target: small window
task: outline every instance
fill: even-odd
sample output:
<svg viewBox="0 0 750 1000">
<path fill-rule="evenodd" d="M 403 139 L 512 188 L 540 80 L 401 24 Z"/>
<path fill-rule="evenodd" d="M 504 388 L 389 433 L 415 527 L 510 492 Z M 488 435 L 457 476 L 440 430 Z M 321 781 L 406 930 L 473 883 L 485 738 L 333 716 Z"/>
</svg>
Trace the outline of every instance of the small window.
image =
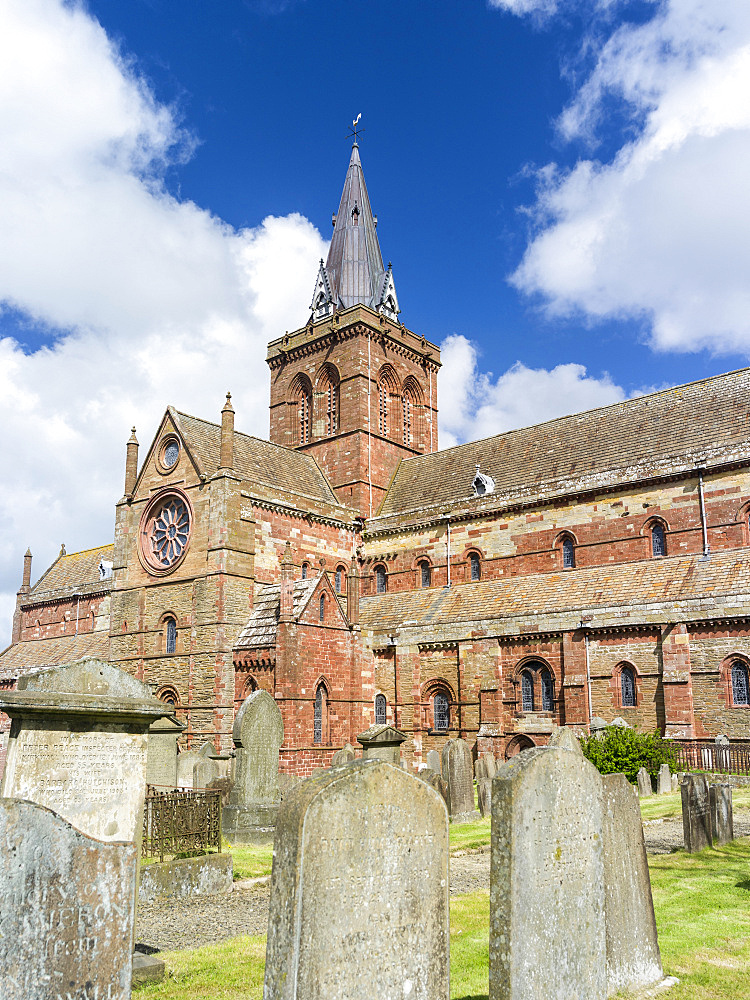
<svg viewBox="0 0 750 1000">
<path fill-rule="evenodd" d="M 381 594 L 386 592 L 387 588 L 387 580 L 386 571 L 383 566 L 377 566 L 375 570 L 376 593 Z"/>
<path fill-rule="evenodd" d="M 430 564 L 426 561 L 420 562 L 420 579 L 422 588 L 428 588 L 431 584 L 431 569 Z"/>
<path fill-rule="evenodd" d="M 380 725 L 386 724 L 387 714 L 387 704 L 385 695 L 381 694 L 378 694 L 375 699 L 375 724 Z"/>
<path fill-rule="evenodd" d="M 470 569 L 470 581 L 479 581 L 481 577 L 481 567 L 479 554 L 471 553 L 469 557 Z"/>
<path fill-rule="evenodd" d="M 651 532 L 652 548 L 652 555 L 655 557 L 666 556 L 666 545 L 664 528 L 659 522 L 652 526 Z"/>
<path fill-rule="evenodd" d="M 542 707 L 542 711 L 547 712 L 553 712 L 554 705 L 553 682 L 551 672 L 545 667 L 541 673 Z"/>
<path fill-rule="evenodd" d="M 739 662 L 735 662 L 732 667 L 731 677 L 732 679 L 732 696 L 734 705 L 741 705 L 745 706 L 750 705 L 750 686 L 748 676 L 748 670 L 744 663 Z"/>
<path fill-rule="evenodd" d="M 629 667 L 622 667 L 620 679 L 621 685 L 621 703 L 622 707 L 636 707 L 636 695 L 635 676 L 633 670 Z"/>
<path fill-rule="evenodd" d="M 326 706 L 326 696 L 323 684 L 318 685 L 316 692 L 314 708 L 314 745 L 320 745 L 323 741 L 323 725 L 324 713 Z"/>
<path fill-rule="evenodd" d="M 435 694 L 433 702 L 434 722 L 434 730 L 448 731 L 449 727 L 450 718 L 449 711 L 449 700 L 447 696 L 444 692 L 439 692 Z"/>
<path fill-rule="evenodd" d="M 309 565 L 307 562 L 303 562 L 301 568 L 301 578 L 304 580 L 308 578 Z"/>
<path fill-rule="evenodd" d="M 563 568 L 569 569 L 575 567 L 575 549 L 573 539 L 567 535 L 562 542 L 562 556 Z"/>
<path fill-rule="evenodd" d="M 167 654 L 172 654 L 176 652 L 177 630 L 175 618 L 170 617 L 166 619 L 165 628 L 166 635 L 165 642 L 165 649 Z"/>
<path fill-rule="evenodd" d="M 524 671 L 521 676 L 522 710 L 525 712 L 534 712 L 534 694 L 533 679 L 531 675 L 528 671 Z"/>
<path fill-rule="evenodd" d="M 325 619 L 325 594 L 321 594 L 319 602 L 319 618 L 322 623 Z"/>
<path fill-rule="evenodd" d="M 343 568 L 339 566 L 335 572 L 335 589 L 337 593 L 341 594 L 343 590 L 345 576 L 345 572 Z"/>
</svg>

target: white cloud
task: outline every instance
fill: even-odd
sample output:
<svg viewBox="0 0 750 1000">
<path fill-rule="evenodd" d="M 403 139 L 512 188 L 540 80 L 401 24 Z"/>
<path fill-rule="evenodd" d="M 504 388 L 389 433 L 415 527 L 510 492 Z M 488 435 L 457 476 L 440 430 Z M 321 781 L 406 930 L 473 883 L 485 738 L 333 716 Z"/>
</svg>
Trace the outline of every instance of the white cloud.
<svg viewBox="0 0 750 1000">
<path fill-rule="evenodd" d="M 449 447 L 462 441 L 485 437 L 518 427 L 527 426 L 560 416 L 618 402 L 625 398 L 625 392 L 605 373 L 599 378 L 588 376 L 584 365 L 571 363 L 558 365 L 552 369 L 532 369 L 518 362 L 494 380 L 491 373 L 479 372 L 477 350 L 470 340 L 461 335 L 454 335 L 445 339 L 441 347 L 443 366 L 439 378 L 440 415 L 439 438 L 440 448 Z"/>
<path fill-rule="evenodd" d="M 563 138 L 590 140 L 608 127 L 608 111 L 613 100 L 626 103 L 638 125 L 636 137 L 624 142 L 610 161 L 582 160 L 568 173 L 551 164 L 540 172 L 536 217 L 538 228 L 513 279 L 522 291 L 541 294 L 551 315 L 583 313 L 595 318 L 634 317 L 646 321 L 655 348 L 669 350 L 750 351 L 750 290 L 747 235 L 750 230 L 750 187 L 747 183 L 750 138 L 750 4 L 727 0 L 660 0 L 651 19 L 640 26 L 623 24 L 610 35 L 591 73 L 559 120 Z"/>
<path fill-rule="evenodd" d="M 27 544 L 34 552 L 34 578 L 52 561 L 64 540 L 69 551 L 111 541 L 115 501 L 122 493 L 125 440 L 134 421 L 146 445 L 167 402 L 218 421 L 226 390 L 232 389 L 239 430 L 268 434 L 268 382 L 264 360 L 266 341 L 305 319 L 317 261 L 326 248 L 317 230 L 300 215 L 267 219 L 255 229 L 238 232 L 195 204 L 171 198 L 160 179 L 165 165 L 190 155 L 194 146 L 169 109 L 159 104 L 83 6 L 52 0 L 4 0 L 0 15 L 0 302 L 55 330 L 68 331 L 31 355 L 10 337 L 0 341 L 0 412 L 2 465 L 13 477 L 0 496 L 0 649 L 9 635 L 9 615 Z"/>
</svg>

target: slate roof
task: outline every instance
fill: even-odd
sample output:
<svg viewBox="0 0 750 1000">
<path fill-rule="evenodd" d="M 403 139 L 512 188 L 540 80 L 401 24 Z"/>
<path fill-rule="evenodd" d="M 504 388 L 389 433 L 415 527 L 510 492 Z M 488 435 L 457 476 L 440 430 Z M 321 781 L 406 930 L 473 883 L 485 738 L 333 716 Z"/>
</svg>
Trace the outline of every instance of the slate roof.
<svg viewBox="0 0 750 1000">
<path fill-rule="evenodd" d="M 95 657 L 106 661 L 109 657 L 109 631 L 96 631 L 86 633 L 25 641 L 9 647 L 0 654 L 0 679 L 14 679 L 26 672 L 73 661 L 85 657 Z"/>
<path fill-rule="evenodd" d="M 614 623 L 625 614 L 633 623 L 641 620 L 670 622 L 688 614 L 685 604 L 694 604 L 695 617 L 730 616 L 750 612 L 750 551 L 743 549 L 712 554 L 707 561 L 699 556 L 676 556 L 628 563 L 457 585 L 450 588 L 433 588 L 361 598 L 360 615 L 362 626 L 379 633 L 402 625 L 424 629 L 424 642 L 430 642 L 429 628 L 434 625 L 442 631 L 449 623 L 476 620 L 498 620 L 498 635 L 516 631 L 517 627 L 532 628 L 534 622 L 559 618 L 557 627 L 576 628 L 582 613 L 599 612 Z M 503 619 L 508 619 L 507 631 L 503 626 Z"/>
<path fill-rule="evenodd" d="M 39 579 L 31 589 L 29 596 L 23 603 L 29 603 L 61 596 L 71 592 L 81 592 L 95 590 L 109 590 L 112 586 L 112 577 L 100 581 L 99 566 L 101 561 L 112 562 L 114 557 L 114 544 L 107 544 L 81 551 L 60 556 Z"/>
<path fill-rule="evenodd" d="M 447 449 L 401 461 L 376 518 L 368 522 L 369 532 L 389 527 L 388 519 L 413 520 L 412 515 L 435 516 L 444 508 L 463 505 L 481 510 L 618 486 L 637 480 L 690 472 L 699 464 L 718 465 L 750 460 L 750 369 L 744 369 Z M 477 465 L 495 481 L 495 493 L 474 499 L 472 486 Z"/>
<path fill-rule="evenodd" d="M 269 585 L 262 590 L 256 598 L 251 616 L 234 645 L 234 649 L 267 648 L 275 645 L 278 620 L 280 611 L 280 585 Z M 295 582 L 293 594 L 293 617 L 297 618 L 305 608 L 320 578 L 320 575 Z"/>
<path fill-rule="evenodd" d="M 339 504 L 323 472 L 311 455 L 235 431 L 234 440 L 234 471 L 250 483 L 254 491 L 263 492 L 265 487 L 269 499 L 284 499 L 283 494 L 313 500 L 328 506 L 335 506 L 341 517 L 349 519 L 352 512 Z M 188 448 L 206 476 L 215 473 L 220 465 L 220 425 L 186 414 L 169 407 L 169 411 Z"/>
</svg>

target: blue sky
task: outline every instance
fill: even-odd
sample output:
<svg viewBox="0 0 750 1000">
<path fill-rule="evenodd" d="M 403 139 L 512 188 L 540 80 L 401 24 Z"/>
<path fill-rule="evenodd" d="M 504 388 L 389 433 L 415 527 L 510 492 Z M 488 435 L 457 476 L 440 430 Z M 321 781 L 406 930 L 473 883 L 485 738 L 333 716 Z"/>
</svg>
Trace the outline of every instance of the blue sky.
<svg viewBox="0 0 750 1000">
<path fill-rule="evenodd" d="M 26 545 L 32 545 L 36 577 L 65 540 L 69 551 L 110 540 L 130 425 L 146 446 L 167 403 L 217 420 L 225 390 L 233 389 L 239 429 L 267 434 L 265 341 L 305 322 L 319 255 L 324 254 L 349 155 L 348 124 L 362 112 L 361 153 L 385 260 L 392 260 L 404 323 L 443 346 L 441 442 L 450 444 L 746 365 L 750 348 L 750 200 L 746 180 L 750 138 L 750 5 L 724 0 L 254 0 L 207 4 L 201 0 L 7 0 L 0 12 L 0 414 L 6 430 L 2 459 L 14 476 L 0 503 L 0 614 L 7 619 Z"/>
</svg>

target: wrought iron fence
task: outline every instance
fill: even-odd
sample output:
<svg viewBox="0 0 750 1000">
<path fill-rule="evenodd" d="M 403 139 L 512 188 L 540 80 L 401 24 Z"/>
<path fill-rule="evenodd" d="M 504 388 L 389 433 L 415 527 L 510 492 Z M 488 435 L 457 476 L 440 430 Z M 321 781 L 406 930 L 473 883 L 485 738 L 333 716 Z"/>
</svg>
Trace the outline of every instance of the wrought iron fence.
<svg viewBox="0 0 750 1000">
<path fill-rule="evenodd" d="M 221 792 L 217 790 L 196 791 L 181 789 L 160 791 L 153 786 L 147 786 L 143 821 L 142 858 L 158 858 L 163 861 L 164 857 L 202 850 L 212 850 L 221 851 Z"/>
<path fill-rule="evenodd" d="M 750 743 L 718 744 L 706 741 L 691 740 L 677 742 L 678 766 L 682 769 L 741 775 L 750 775 Z"/>
</svg>

